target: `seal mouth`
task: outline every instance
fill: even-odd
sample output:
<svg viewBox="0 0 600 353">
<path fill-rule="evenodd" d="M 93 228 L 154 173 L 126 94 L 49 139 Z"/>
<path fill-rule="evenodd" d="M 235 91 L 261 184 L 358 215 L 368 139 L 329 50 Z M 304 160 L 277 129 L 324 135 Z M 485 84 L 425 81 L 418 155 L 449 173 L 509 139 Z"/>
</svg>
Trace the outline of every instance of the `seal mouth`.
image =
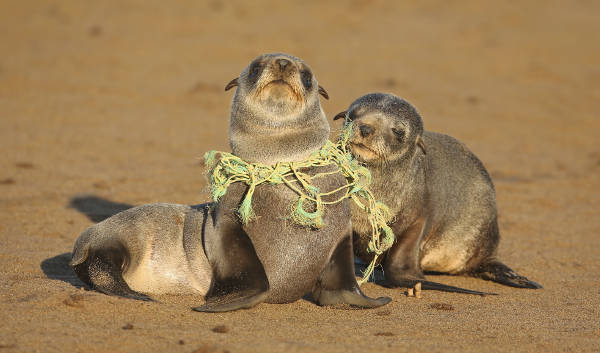
<svg viewBox="0 0 600 353">
<path fill-rule="evenodd" d="M 264 86 L 265 88 L 269 86 L 287 86 L 286 88 L 290 89 L 291 91 L 295 93 L 294 87 L 288 82 L 282 78 L 278 78 L 280 79 L 276 79 L 269 82 Z"/>
<path fill-rule="evenodd" d="M 303 100 L 302 94 L 298 90 L 296 86 L 289 82 L 285 79 L 281 77 L 268 82 L 261 87 L 258 91 L 258 95 L 263 97 L 263 99 L 267 97 L 278 99 L 282 99 L 289 102 L 292 101 L 302 102 Z"/>
<path fill-rule="evenodd" d="M 271 84 L 285 84 L 289 86 L 289 83 L 283 79 L 281 78 L 274 80 L 268 83 Z"/>
<path fill-rule="evenodd" d="M 382 159 L 379 153 L 372 149 L 362 143 L 350 142 L 349 146 L 352 153 L 356 158 L 362 161 L 366 161 L 376 159 Z"/>
</svg>

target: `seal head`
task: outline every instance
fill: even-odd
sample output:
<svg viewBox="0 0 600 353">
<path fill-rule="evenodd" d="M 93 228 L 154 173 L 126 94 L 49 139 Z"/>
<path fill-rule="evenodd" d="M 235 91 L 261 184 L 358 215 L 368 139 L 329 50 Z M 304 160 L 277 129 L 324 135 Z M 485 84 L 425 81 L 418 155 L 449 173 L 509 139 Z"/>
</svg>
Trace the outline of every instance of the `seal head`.
<svg viewBox="0 0 600 353">
<path fill-rule="evenodd" d="M 230 122 L 230 144 L 233 154 L 247 161 L 273 164 L 279 161 L 298 161 L 306 158 L 314 151 L 322 147 L 328 139 L 330 128 L 318 98 L 319 93 L 328 100 L 328 94 L 318 83 L 309 66 L 300 59 L 290 55 L 281 53 L 261 55 L 252 61 L 242 72 L 239 77 L 231 81 L 225 88 L 225 91 L 238 86 L 232 103 Z"/>
<path fill-rule="evenodd" d="M 356 158 L 367 165 L 388 164 L 410 158 L 415 154 L 417 147 L 425 154 L 426 150 L 423 140 L 423 124 L 420 116 L 413 106 L 401 98 L 381 93 L 370 93 L 354 101 L 347 111 L 342 112 L 334 117 L 334 121 L 343 117 L 347 123 L 356 121 L 352 137 L 349 143 L 351 151 Z"/>
</svg>

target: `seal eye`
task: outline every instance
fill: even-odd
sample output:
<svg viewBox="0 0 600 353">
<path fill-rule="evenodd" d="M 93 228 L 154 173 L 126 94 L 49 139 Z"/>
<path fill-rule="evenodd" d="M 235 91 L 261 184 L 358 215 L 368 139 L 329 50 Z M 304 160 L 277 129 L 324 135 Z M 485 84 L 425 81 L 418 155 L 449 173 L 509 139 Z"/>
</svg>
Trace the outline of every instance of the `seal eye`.
<svg viewBox="0 0 600 353">
<path fill-rule="evenodd" d="M 311 72 L 307 70 L 303 70 L 300 74 L 301 74 L 301 79 L 303 84 L 306 89 L 306 90 L 310 90 L 312 86 L 312 74 Z"/>
<path fill-rule="evenodd" d="M 254 63 L 250 66 L 248 76 L 248 81 L 253 84 L 255 84 L 262 71 L 262 65 L 259 63 Z"/>
<path fill-rule="evenodd" d="M 405 135 L 405 131 L 401 129 L 392 128 L 392 131 L 396 137 L 399 141 L 399 142 L 403 142 Z"/>
</svg>

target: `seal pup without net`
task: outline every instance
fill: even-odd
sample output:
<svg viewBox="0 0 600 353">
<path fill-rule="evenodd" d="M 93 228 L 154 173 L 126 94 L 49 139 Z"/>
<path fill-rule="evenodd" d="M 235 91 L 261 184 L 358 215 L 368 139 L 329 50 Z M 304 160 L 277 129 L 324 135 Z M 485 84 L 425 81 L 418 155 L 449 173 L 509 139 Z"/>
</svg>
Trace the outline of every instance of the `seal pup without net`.
<svg viewBox="0 0 600 353">
<path fill-rule="evenodd" d="M 424 281 L 424 271 L 428 271 L 452 274 L 465 274 L 497 282 L 508 286 L 536 289 L 542 286 L 516 273 L 496 258 L 499 234 L 494 186 L 490 177 L 480 160 L 461 143 L 450 136 L 424 130 L 421 118 L 415 108 L 402 99 L 391 94 L 373 93 L 359 98 L 351 104 L 348 110 L 340 113 L 334 119 L 345 118 L 345 124 L 352 123 L 353 135 L 349 142 L 352 154 L 370 169 L 373 178 L 371 189 L 375 197 L 386 204 L 394 217 L 391 226 L 397 238 L 396 242 L 387 253 L 383 262 L 384 275 L 387 283 L 392 286 L 410 287 L 419 282 L 423 282 L 423 288 L 475 294 L 485 293 Z M 373 256 L 364 251 L 370 238 L 369 225 L 363 213 L 352 204 L 352 219 L 355 238 L 355 254 L 365 262 Z"/>
<path fill-rule="evenodd" d="M 208 312 L 219 312 L 251 307 L 261 302 L 280 303 L 294 302 L 310 292 L 319 305 L 347 304 L 365 308 L 377 307 L 387 304 L 392 299 L 385 297 L 374 299 L 367 297 L 361 292 L 354 275 L 350 208 L 348 200 L 327 206 L 324 211 L 322 228 L 316 229 L 297 225 L 289 218 L 291 206 L 299 197 L 288 185 L 258 185 L 254 191 L 252 202 L 256 219 L 244 225 L 235 212 L 249 188 L 245 183 L 238 182 L 230 185 L 225 194 L 216 205 L 213 214 L 215 232 L 205 237 L 205 250 L 213 271 L 213 280 L 204 305 L 193 310 Z M 262 55 L 251 62 L 238 77 L 227 85 L 226 90 L 237 86 L 231 109 L 230 126 L 230 144 L 233 154 L 248 162 L 267 164 L 300 161 L 307 158 L 327 142 L 330 129 L 318 97 L 319 93 L 327 98 L 327 92 L 320 87 L 309 66 L 297 57 L 279 53 Z M 314 180 L 314 185 L 324 192 L 335 190 L 346 183 L 345 178 L 336 172 L 337 166 L 332 166 L 303 168 L 302 173 L 335 172 Z M 333 200 L 343 193 L 328 196 Z"/>
<path fill-rule="evenodd" d="M 206 295 L 211 281 L 211 269 L 203 249 L 203 238 L 205 233 L 213 231 L 208 217 L 210 204 L 194 205 L 193 206 L 163 203 L 138 206 L 121 212 L 86 229 L 75 242 L 70 265 L 81 280 L 95 289 L 106 294 L 141 300 L 153 300 L 147 294 L 191 294 Z"/>
</svg>

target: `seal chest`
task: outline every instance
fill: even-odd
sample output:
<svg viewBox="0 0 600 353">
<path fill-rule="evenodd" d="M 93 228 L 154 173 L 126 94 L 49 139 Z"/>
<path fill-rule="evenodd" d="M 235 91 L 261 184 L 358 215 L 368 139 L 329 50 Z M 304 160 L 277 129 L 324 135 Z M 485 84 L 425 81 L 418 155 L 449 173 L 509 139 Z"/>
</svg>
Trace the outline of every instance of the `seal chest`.
<svg viewBox="0 0 600 353">
<path fill-rule="evenodd" d="M 299 196 L 285 185 L 262 185 L 257 188 L 252 201 L 256 210 L 256 218 L 243 227 L 253 243 L 257 255 L 264 267 L 271 289 L 265 301 L 273 303 L 282 303 L 296 300 L 312 290 L 317 279 L 316 274 L 320 273 L 328 261 L 334 248 L 352 230 L 348 219 L 340 219 L 339 214 L 350 215 L 348 200 L 325 207 L 322 228 L 316 229 L 299 225 L 292 219 L 291 212 Z M 340 175 L 315 185 L 324 192 L 332 190 L 345 184 L 344 178 Z M 236 184 L 227 192 L 232 194 L 230 200 L 239 200 L 248 189 L 244 185 Z M 332 200 L 343 195 L 343 191 L 328 197 L 327 200 Z M 236 204 L 222 206 L 236 208 Z"/>
</svg>

